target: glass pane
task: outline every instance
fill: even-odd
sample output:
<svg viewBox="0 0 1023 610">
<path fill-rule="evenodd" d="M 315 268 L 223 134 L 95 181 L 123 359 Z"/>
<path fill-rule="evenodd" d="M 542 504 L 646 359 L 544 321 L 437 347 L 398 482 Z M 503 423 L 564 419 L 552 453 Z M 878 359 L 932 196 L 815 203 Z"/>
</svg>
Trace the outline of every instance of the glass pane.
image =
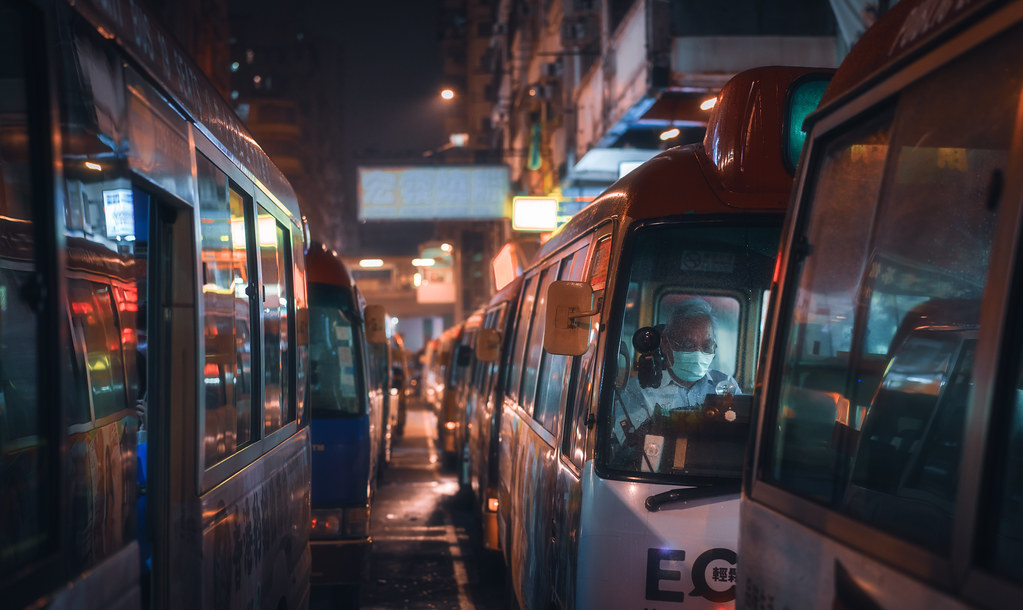
<svg viewBox="0 0 1023 610">
<path fill-rule="evenodd" d="M 567 393 L 573 357 L 551 354 L 544 351 L 539 378 L 538 390 L 534 418 L 546 429 L 556 435 L 564 402 Z M 581 258 L 585 258 L 585 249 L 568 256 L 562 260 L 558 274 L 558 279 L 567 280 L 571 278 L 574 265 L 581 267 L 581 263 L 576 262 Z M 538 339 L 541 347 L 543 338 L 542 333 Z"/>
<path fill-rule="evenodd" d="M 262 292 L 261 296 L 264 333 L 264 428 L 267 433 L 279 429 L 285 420 L 284 405 L 282 398 L 282 366 L 286 366 L 282 351 L 282 335 L 286 341 L 287 331 L 286 311 L 282 321 L 282 278 L 284 269 L 281 245 L 281 229 L 274 218 L 260 206 L 258 210 L 257 224 L 262 276 Z"/>
<path fill-rule="evenodd" d="M 771 283 L 779 236 L 778 226 L 695 226 L 674 225 L 645 228 L 633 238 L 634 248 L 625 255 L 628 276 L 615 365 L 610 366 L 608 382 L 613 383 L 611 418 L 602 425 L 603 440 L 610 448 L 609 467 L 630 473 L 652 473 L 674 478 L 695 477 L 739 477 L 748 430 L 751 399 L 746 393 L 753 387 L 756 345 L 759 339 L 763 292 Z"/>
<path fill-rule="evenodd" d="M 572 418 L 567 422 L 562 450 L 577 467 L 582 467 L 588 427 L 586 423 L 596 382 L 594 369 L 598 326 L 591 321 L 587 351 L 577 359 L 574 386 L 574 394 L 572 398 Z M 585 266 L 589 246 L 577 252 L 570 279 L 574 281 L 585 281 L 589 279 L 585 274 Z M 610 246 L 610 237 L 605 237 L 597 247 L 597 251 L 601 251 Z M 604 291 L 594 292 L 594 303 L 600 302 Z"/>
<path fill-rule="evenodd" d="M 810 254 L 801 263 L 798 291 L 794 301 L 796 325 L 788 333 L 785 374 L 781 381 L 777 435 L 772 451 L 771 479 L 790 489 L 826 501 L 832 498 L 832 481 L 838 467 L 831 439 L 838 412 L 848 421 L 849 403 L 845 393 L 855 314 L 855 299 L 864 268 L 873 209 L 863 204 L 877 199 L 889 137 L 889 124 L 871 125 L 831 143 L 824 154 L 813 194 L 814 214 L 805 231 Z"/>
<path fill-rule="evenodd" d="M 198 159 L 199 194 L 201 205 L 202 269 L 203 299 L 205 308 L 204 333 L 205 356 L 204 377 L 205 402 L 205 466 L 211 466 L 252 441 L 252 420 L 251 329 L 250 316 L 247 224 L 245 200 L 239 193 L 228 187 L 226 176 L 201 155 Z"/>
<path fill-rule="evenodd" d="M 799 347 L 799 336 L 811 334 L 806 322 L 792 329 L 779 408 L 780 419 L 772 474 L 783 485 L 833 506 L 846 514 L 931 550 L 945 551 L 950 543 L 965 415 L 972 381 L 973 356 L 998 206 L 990 205 L 1008 168 L 1008 152 L 1020 103 L 1023 73 L 1002 58 L 1023 56 L 1023 40 L 1018 31 L 976 51 L 909 89 L 900 98 L 880 200 L 875 207 L 870 196 L 848 201 L 842 189 L 816 189 L 817 223 L 830 225 L 836 234 L 856 234 L 858 245 L 831 253 L 823 243 L 827 238 L 809 235 L 809 254 L 802 278 L 795 320 L 821 319 L 820 307 L 807 304 L 806 292 L 829 295 L 830 332 L 840 331 L 843 342 L 818 342 L 818 353 Z M 823 266 L 860 264 L 862 271 L 844 276 L 844 291 L 820 289 L 835 286 L 836 274 L 809 273 L 814 258 Z M 860 219 L 854 224 L 847 214 L 837 223 L 830 208 L 844 203 Z M 813 370 L 809 353 L 829 363 L 827 371 Z M 976 99 L 983 99 L 985 120 L 976 121 Z M 880 160 L 869 172 L 875 182 L 881 178 Z M 814 372 L 828 372 L 827 382 L 814 376 Z M 870 216 L 869 233 L 860 228 Z"/>
<path fill-rule="evenodd" d="M 311 357 L 310 386 L 311 407 L 315 416 L 328 416 L 332 414 L 359 415 L 364 414 L 365 408 L 361 385 L 362 374 L 358 356 L 360 350 L 351 320 L 336 303 L 342 300 L 341 294 L 327 286 L 316 285 L 310 310 L 310 342 L 309 349 Z"/>
<path fill-rule="evenodd" d="M 127 403 L 121 340 L 121 333 L 115 321 L 111 286 L 83 280 L 68 280 L 68 298 L 71 311 L 72 327 L 81 339 L 84 351 L 84 368 L 95 420 L 100 420 L 126 408 Z"/>
<path fill-rule="evenodd" d="M 540 271 L 539 282 L 539 289 L 532 312 L 529 337 L 525 347 L 525 359 L 519 404 L 532 416 L 536 393 L 538 373 L 543 352 L 543 336 L 547 291 L 551 282 L 557 277 L 557 268 L 552 265 Z"/>
<path fill-rule="evenodd" d="M 522 301 L 516 323 L 513 351 L 509 366 L 509 372 L 506 381 L 506 395 L 513 400 L 518 400 L 522 369 L 523 358 L 525 353 L 530 321 L 532 317 L 533 306 L 536 298 L 536 275 L 534 274 L 525 280 L 522 295 Z"/>
</svg>

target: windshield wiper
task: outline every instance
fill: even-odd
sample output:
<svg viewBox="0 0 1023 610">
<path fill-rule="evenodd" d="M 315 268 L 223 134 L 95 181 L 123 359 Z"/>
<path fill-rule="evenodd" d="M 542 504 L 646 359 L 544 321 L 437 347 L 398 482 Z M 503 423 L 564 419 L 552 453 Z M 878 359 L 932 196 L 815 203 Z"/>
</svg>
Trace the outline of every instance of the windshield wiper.
<svg viewBox="0 0 1023 610">
<path fill-rule="evenodd" d="M 684 488 L 679 488 L 650 496 L 646 499 L 645 504 L 648 511 L 656 513 L 663 505 L 668 504 L 708 498 L 739 493 L 741 486 L 740 480 L 732 482 Z"/>
</svg>

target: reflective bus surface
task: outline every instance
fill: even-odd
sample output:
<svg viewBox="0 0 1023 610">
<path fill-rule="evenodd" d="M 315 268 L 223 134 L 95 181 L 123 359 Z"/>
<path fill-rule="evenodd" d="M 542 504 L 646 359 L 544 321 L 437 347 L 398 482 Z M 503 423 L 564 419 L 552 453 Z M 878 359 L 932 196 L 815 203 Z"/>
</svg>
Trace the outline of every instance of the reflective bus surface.
<svg viewBox="0 0 1023 610">
<path fill-rule="evenodd" d="M 459 354 L 465 354 L 465 350 L 460 348 L 466 322 L 462 321 L 445 330 L 440 336 L 433 364 L 435 385 L 433 406 L 437 414 L 437 429 L 438 447 L 443 465 L 452 469 L 457 465 L 460 448 L 459 442 L 463 410 L 458 407 L 457 400 L 459 387 L 457 383 L 463 376 L 465 361 L 463 356 L 463 364 L 459 364 L 458 358 Z"/>
<path fill-rule="evenodd" d="M 810 124 L 808 146 L 782 251 L 782 271 L 765 354 L 754 460 L 742 501 L 739 570 L 742 607 L 1019 607 L 1023 602 L 1023 564 L 1020 553 L 1023 524 L 1023 385 L 1019 315 L 1023 78 L 1023 2 L 946 2 L 902 0 L 865 34 L 841 65 Z"/>
<path fill-rule="evenodd" d="M 749 426 L 754 373 L 766 302 L 795 163 L 801 149 L 799 118 L 788 116 L 802 105 L 802 116 L 815 104 L 831 71 L 802 68 L 765 68 L 739 74 L 723 88 L 704 143 L 668 150 L 627 175 L 579 213 L 543 245 L 524 275 L 514 310 L 504 383 L 500 433 L 498 503 L 499 538 L 509 569 L 510 584 L 520 607 L 609 608 L 717 607 L 734 601 L 740 474 Z"/>
<path fill-rule="evenodd" d="M 484 547 L 491 550 L 501 549 L 497 518 L 499 503 L 499 446 L 503 397 L 503 385 L 501 376 L 511 343 L 513 316 L 522 281 L 520 275 L 500 290 L 482 310 L 482 323 L 475 342 L 471 344 L 474 363 L 471 374 L 467 379 L 465 396 L 467 431 L 466 463 L 464 469 L 467 480 L 462 482 L 471 487 L 479 513 Z"/>
<path fill-rule="evenodd" d="M 0 594 L 4 607 L 42 606 L 88 608 L 300 608 L 308 602 L 310 559 L 308 540 L 310 454 L 305 405 L 308 327 L 301 217 L 291 187 L 243 129 L 232 112 L 169 37 L 156 28 L 141 6 L 131 0 L 119 3 L 13 1 L 0 4 L 0 42 L 4 49 L 0 82 L 0 499 Z"/>
<path fill-rule="evenodd" d="M 364 321 L 365 301 L 340 257 L 314 242 L 308 250 L 306 259 L 309 300 L 309 351 L 310 355 L 309 400 L 311 411 L 312 470 L 311 515 L 312 584 L 348 589 L 339 593 L 356 599 L 358 585 L 367 574 L 371 501 L 377 480 L 383 431 L 383 412 L 378 401 L 371 406 L 368 389 L 367 348 Z"/>
</svg>

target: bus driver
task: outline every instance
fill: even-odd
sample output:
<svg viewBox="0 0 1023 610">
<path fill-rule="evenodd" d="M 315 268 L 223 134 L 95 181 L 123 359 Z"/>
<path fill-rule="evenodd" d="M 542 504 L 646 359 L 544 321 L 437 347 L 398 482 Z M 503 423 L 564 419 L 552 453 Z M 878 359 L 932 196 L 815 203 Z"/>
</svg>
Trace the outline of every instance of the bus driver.
<svg viewBox="0 0 1023 610">
<path fill-rule="evenodd" d="M 661 336 L 660 348 L 663 365 L 659 383 L 651 387 L 641 387 L 638 375 L 632 375 L 622 391 L 616 410 L 615 435 L 625 445 L 627 435 L 637 431 L 657 413 L 667 415 L 672 412 L 700 410 L 708 394 L 742 394 L 741 390 L 733 376 L 710 367 L 717 354 L 717 323 L 710 304 L 702 298 L 694 297 L 681 302 L 672 313 Z"/>
</svg>

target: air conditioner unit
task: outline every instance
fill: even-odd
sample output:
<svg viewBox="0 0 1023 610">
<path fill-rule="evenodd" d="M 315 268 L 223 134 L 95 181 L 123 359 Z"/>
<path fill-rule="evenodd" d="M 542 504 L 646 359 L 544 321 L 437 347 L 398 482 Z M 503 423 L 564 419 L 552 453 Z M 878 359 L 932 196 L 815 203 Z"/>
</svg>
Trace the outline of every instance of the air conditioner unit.
<svg viewBox="0 0 1023 610">
<path fill-rule="evenodd" d="M 555 78 L 561 76 L 562 72 L 562 62 L 549 62 L 541 65 L 541 76 L 548 78 Z"/>
</svg>

